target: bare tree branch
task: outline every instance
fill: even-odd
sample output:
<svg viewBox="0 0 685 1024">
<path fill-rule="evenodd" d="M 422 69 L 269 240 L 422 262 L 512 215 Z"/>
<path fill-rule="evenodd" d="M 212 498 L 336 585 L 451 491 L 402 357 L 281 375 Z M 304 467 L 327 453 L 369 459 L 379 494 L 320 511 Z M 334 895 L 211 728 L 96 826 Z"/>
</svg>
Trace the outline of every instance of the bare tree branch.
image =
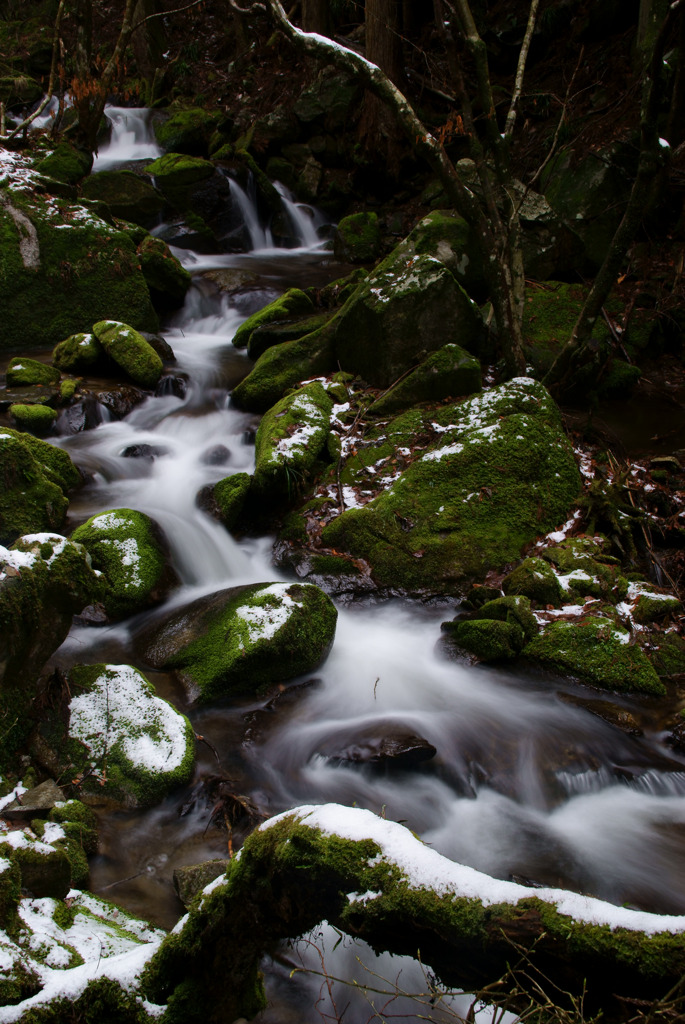
<svg viewBox="0 0 685 1024">
<path fill-rule="evenodd" d="M 4 108 L 3 113 L 2 133 L 0 137 L 0 141 L 8 141 L 14 138 L 23 131 L 41 115 L 51 101 L 54 90 L 57 71 L 58 57 L 60 51 L 59 42 L 59 35 L 65 0 L 60 0 L 55 20 L 53 39 L 51 65 L 48 85 L 45 97 L 34 112 L 8 134 L 4 135 Z"/>
<path fill-rule="evenodd" d="M 505 124 L 504 135 L 508 141 L 512 136 L 517 114 L 518 104 L 520 99 L 528 54 L 535 26 L 539 0 L 531 0 L 527 25 L 519 56 L 513 93 Z"/>
</svg>

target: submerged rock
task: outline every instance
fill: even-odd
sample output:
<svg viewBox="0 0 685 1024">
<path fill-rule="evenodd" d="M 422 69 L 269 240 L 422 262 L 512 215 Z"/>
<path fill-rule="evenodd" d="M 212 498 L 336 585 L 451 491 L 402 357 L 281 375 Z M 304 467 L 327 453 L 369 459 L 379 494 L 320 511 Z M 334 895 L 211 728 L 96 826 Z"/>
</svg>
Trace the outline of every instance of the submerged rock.
<svg viewBox="0 0 685 1024">
<path fill-rule="evenodd" d="M 317 753 L 330 761 L 383 767 L 410 768 L 434 758 L 437 752 L 434 745 L 408 728 L 391 722 L 378 722 L 351 734 L 347 732 L 339 732 L 326 738 L 317 748 Z"/>
<path fill-rule="evenodd" d="M 169 564 L 164 536 L 155 522 L 144 513 L 129 509 L 115 509 L 95 515 L 73 532 L 72 539 L 83 545 L 92 559 L 93 566 L 103 574 L 101 599 L 110 617 L 121 618 L 153 606 L 163 600 L 177 582 L 176 574 Z"/>
<path fill-rule="evenodd" d="M 193 602 L 159 626 L 147 631 L 141 638 L 146 659 L 154 666 L 177 669 L 192 699 L 206 702 L 223 696 L 252 694 L 269 685 L 292 678 L 317 667 L 326 657 L 334 639 L 337 611 L 328 597 L 315 586 L 297 583 L 252 584 L 228 589 Z"/>
</svg>

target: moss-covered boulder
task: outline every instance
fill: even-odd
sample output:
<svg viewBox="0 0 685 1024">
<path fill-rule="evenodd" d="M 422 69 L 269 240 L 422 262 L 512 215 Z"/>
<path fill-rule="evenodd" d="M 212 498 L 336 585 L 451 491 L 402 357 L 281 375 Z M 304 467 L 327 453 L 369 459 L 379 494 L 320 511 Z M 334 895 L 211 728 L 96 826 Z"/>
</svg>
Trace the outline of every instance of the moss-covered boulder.
<svg viewBox="0 0 685 1024">
<path fill-rule="evenodd" d="M 398 251 L 404 254 L 407 259 L 415 255 L 429 255 L 435 257 L 448 268 L 458 282 L 470 296 L 479 301 L 485 300 L 487 293 L 487 288 L 481 260 L 466 221 L 452 210 L 435 210 L 420 221 L 398 247 Z"/>
<path fill-rule="evenodd" d="M 586 286 L 553 281 L 528 286 L 523 317 L 524 350 L 528 360 L 542 376 L 550 368 L 557 355 L 570 336 L 580 313 L 587 293 Z M 593 337 L 602 353 L 607 354 L 611 336 L 608 327 L 602 318 L 598 318 L 593 331 Z M 588 376 L 588 383 L 596 388 L 595 371 L 591 370 Z"/>
<path fill-rule="evenodd" d="M 166 311 L 180 307 L 191 284 L 191 275 L 171 252 L 168 245 L 162 239 L 147 236 L 138 246 L 138 254 L 142 271 L 149 288 L 151 297 L 156 309 L 160 311 Z"/>
<path fill-rule="evenodd" d="M 254 694 L 265 687 L 294 677 L 317 667 L 327 655 L 334 639 L 337 611 L 329 598 L 314 585 L 275 583 L 236 587 L 196 601 L 169 619 L 147 642 L 146 657 L 151 664 L 177 670 L 192 699 L 206 702 L 222 697 Z"/>
<path fill-rule="evenodd" d="M 269 348 L 284 343 L 298 340 L 317 331 L 324 326 L 330 318 L 331 313 L 320 313 L 302 318 L 277 321 L 256 327 L 251 333 L 247 348 L 248 357 L 256 361 Z"/>
<path fill-rule="evenodd" d="M 656 672 L 640 647 L 630 642 L 630 634 L 610 619 L 599 617 L 586 617 L 579 621 L 567 622 L 554 622 L 548 625 L 541 634 L 524 648 L 524 655 L 555 671 L 577 677 L 602 689 L 663 695 L 666 691 Z"/>
<path fill-rule="evenodd" d="M 61 720 L 44 723 L 41 729 L 42 740 L 52 748 L 59 763 L 71 777 L 79 777 L 83 793 L 100 793 L 127 806 L 148 806 L 160 801 L 173 789 L 190 781 L 194 772 L 195 749 L 194 732 L 187 718 L 155 694 L 154 688 L 144 675 L 131 666 L 97 664 L 72 667 L 68 676 L 70 698 L 67 724 Z"/>
<path fill-rule="evenodd" d="M 344 262 L 353 263 L 370 263 L 379 257 L 381 245 L 381 236 L 377 213 L 360 212 L 343 217 L 338 224 L 334 238 L 334 251 L 336 258 Z"/>
<path fill-rule="evenodd" d="M 158 323 L 133 243 L 126 233 L 111 226 L 82 205 L 37 191 L 32 173 L 18 165 L 4 179 L 4 200 L 0 207 L 0 304 L 5 312 L 0 348 L 25 350 L 29 345 L 38 348 L 50 347 L 102 317 L 124 318 L 135 327 L 144 330 L 157 330 Z"/>
<path fill-rule="evenodd" d="M 187 209 L 194 189 L 215 175 L 215 168 L 212 163 L 202 158 L 176 153 L 167 153 L 145 167 L 146 173 L 152 176 L 155 186 L 172 205 L 181 211 Z"/>
<path fill-rule="evenodd" d="M 126 323 L 110 320 L 104 320 L 93 325 L 93 333 L 109 357 L 136 383 L 144 387 L 151 388 L 157 384 L 163 370 L 162 360 L 141 334 Z"/>
<path fill-rule="evenodd" d="M 506 595 L 523 595 L 540 606 L 550 605 L 555 606 L 561 603 L 563 591 L 556 574 L 549 563 L 538 557 L 532 556 L 525 559 L 511 572 L 505 576 L 502 582 L 502 587 Z"/>
<path fill-rule="evenodd" d="M 68 184 L 75 185 L 90 173 L 93 162 L 93 156 L 90 151 L 78 148 L 68 142 L 64 141 L 59 143 L 51 153 L 36 165 L 36 170 L 41 174 Z"/>
<path fill-rule="evenodd" d="M 97 338 L 93 333 L 75 333 L 62 341 L 53 349 L 53 363 L 57 368 L 66 373 L 93 373 L 103 372 L 107 367 L 109 360 L 104 348 Z"/>
<path fill-rule="evenodd" d="M 164 199 L 144 177 L 127 170 L 105 170 L 91 176 L 85 180 L 81 188 L 81 193 L 84 198 L 105 202 L 115 217 L 146 227 L 153 225 L 158 219 L 164 204 Z"/>
<path fill-rule="evenodd" d="M 678 597 L 671 593 L 661 590 L 645 582 L 634 582 L 629 585 L 626 597 L 627 602 L 635 622 L 643 625 L 659 621 L 682 610 L 682 604 Z"/>
<path fill-rule="evenodd" d="M 154 133 L 160 147 L 167 153 L 177 153 L 195 156 L 206 156 L 210 140 L 219 120 L 219 114 L 209 112 L 201 108 L 196 107 L 173 112 L 168 119 L 154 123 Z"/>
<path fill-rule="evenodd" d="M 32 404 L 18 403 L 10 406 L 9 411 L 15 423 L 20 429 L 42 437 L 50 433 L 57 417 L 56 411 L 49 406 L 38 403 Z"/>
<path fill-rule="evenodd" d="M 57 368 L 27 357 L 14 357 L 7 366 L 7 387 L 38 385 L 54 385 L 60 381 L 60 373 Z"/>
<path fill-rule="evenodd" d="M 233 531 L 239 520 L 252 484 L 252 476 L 247 473 L 236 473 L 219 481 L 214 487 L 213 494 L 221 520 L 228 529 Z"/>
<path fill-rule="evenodd" d="M 90 565 L 84 548 L 56 534 L 40 533 L 21 537 L 12 549 L 0 548 L 0 620 L 4 626 L 0 639 L 0 704 L 4 726 L 0 739 L 0 766 L 6 766 L 7 759 L 24 739 L 32 726 L 31 705 L 36 692 L 35 683 L 46 661 L 65 639 L 71 626 L 72 616 L 99 595 L 99 580 Z"/>
<path fill-rule="evenodd" d="M 322 327 L 297 340 L 276 345 L 267 349 L 260 357 L 251 371 L 233 390 L 232 399 L 238 407 L 255 412 L 264 412 L 276 403 L 289 389 L 310 378 L 327 375 L 335 370 L 335 358 L 333 346 L 333 332 L 335 328 L 335 318 Z"/>
<path fill-rule="evenodd" d="M 248 346 L 252 332 L 260 327 L 277 322 L 291 320 L 292 318 L 312 313 L 314 308 L 311 299 L 300 288 L 291 288 L 278 298 L 253 314 L 242 324 L 238 328 L 233 339 L 233 345 L 238 348 L 244 348 Z"/>
<path fill-rule="evenodd" d="M 371 407 L 369 413 L 377 415 L 385 415 L 424 402 L 437 402 L 481 391 L 481 368 L 478 360 L 458 345 L 451 343 L 432 353 L 414 370 L 383 394 Z"/>
<path fill-rule="evenodd" d="M 520 627 L 526 641 L 532 640 L 539 632 L 537 621 L 531 610 L 530 600 L 524 595 L 499 597 L 484 603 L 478 611 L 477 618 L 486 620 L 490 619 L 512 623 Z"/>
<path fill-rule="evenodd" d="M 492 662 L 515 659 L 519 655 L 525 644 L 523 631 L 517 623 L 492 619 L 475 619 L 443 624 L 443 629 L 457 645 L 472 654 L 481 661 Z"/>
<path fill-rule="evenodd" d="M 40 840 L 31 832 L 18 829 L 5 831 L 4 825 L 0 830 L 0 855 L 5 854 L 18 866 L 21 877 L 21 887 L 37 898 L 48 898 L 63 899 L 71 887 L 71 869 L 69 859 L 65 851 L 60 847 Z"/>
<path fill-rule="evenodd" d="M 158 525 L 146 514 L 131 509 L 121 508 L 97 514 L 75 530 L 71 539 L 85 547 L 91 557 L 94 568 L 103 574 L 103 602 L 110 618 L 121 618 L 157 604 L 164 599 L 177 581 L 175 573 L 169 564 L 165 539 Z"/>
<path fill-rule="evenodd" d="M 485 330 L 479 310 L 447 268 L 434 256 L 420 255 L 408 259 L 396 250 L 376 268 L 347 301 L 335 320 L 335 356 L 342 369 L 360 375 L 371 385 L 387 388 L 429 353 L 449 343 L 455 343 L 476 355 L 483 350 Z"/>
<path fill-rule="evenodd" d="M 501 567 L 519 556 L 521 547 L 562 520 L 580 490 L 580 479 L 571 447 L 565 438 L 556 406 L 543 386 L 527 378 L 519 378 L 458 405 L 446 406 L 434 415 L 433 427 L 441 438 L 411 463 L 391 485 L 362 508 L 351 508 L 330 522 L 321 533 L 325 545 L 367 560 L 379 586 L 423 592 L 446 592 L 463 587 L 470 576 L 481 576 L 488 568 Z"/>
<path fill-rule="evenodd" d="M 256 439 L 256 462 L 253 483 L 256 493 L 265 498 L 293 498 L 307 480 L 316 464 L 325 452 L 333 402 L 319 382 L 315 381 L 285 397 L 265 414 L 258 429 Z"/>
<path fill-rule="evenodd" d="M 59 529 L 64 521 L 68 505 L 65 492 L 81 479 L 67 454 L 32 436 L 3 427 L 0 431 L 0 469 L 3 485 L 0 489 L 0 543 L 9 544 L 22 534 Z"/>
</svg>

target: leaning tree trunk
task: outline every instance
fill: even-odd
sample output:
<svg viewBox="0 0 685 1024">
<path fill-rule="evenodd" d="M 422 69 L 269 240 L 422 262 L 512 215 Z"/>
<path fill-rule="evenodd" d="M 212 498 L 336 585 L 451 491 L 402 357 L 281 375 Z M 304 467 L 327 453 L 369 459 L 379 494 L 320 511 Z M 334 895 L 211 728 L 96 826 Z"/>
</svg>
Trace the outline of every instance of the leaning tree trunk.
<svg viewBox="0 0 685 1024">
<path fill-rule="evenodd" d="M 417 957 L 449 986 L 466 987 L 467 991 L 490 985 L 491 998 L 504 1000 L 510 962 L 521 959 L 556 986 L 580 999 L 587 991 L 598 1006 L 611 1004 L 615 994 L 632 999 L 663 997 L 685 973 L 685 917 L 668 917 L 626 909 L 559 889 L 530 887 L 496 879 L 442 857 L 399 824 L 381 819 L 369 811 L 336 805 L 298 808 L 272 819 L 250 836 L 222 880 L 216 879 L 151 959 L 142 983 L 147 998 L 177 1011 L 193 1006 L 192 1020 L 222 1023 L 257 1013 L 265 1005 L 259 969 L 261 956 L 284 940 L 305 934 L 325 919 L 348 934 L 367 940 L 374 949 Z"/>
</svg>

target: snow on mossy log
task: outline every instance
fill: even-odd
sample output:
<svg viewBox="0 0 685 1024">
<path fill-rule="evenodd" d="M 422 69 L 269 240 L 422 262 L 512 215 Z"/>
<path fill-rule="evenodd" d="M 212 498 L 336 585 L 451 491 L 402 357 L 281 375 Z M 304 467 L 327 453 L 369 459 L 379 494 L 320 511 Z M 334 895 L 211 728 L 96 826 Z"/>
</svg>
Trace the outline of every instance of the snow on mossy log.
<svg viewBox="0 0 685 1024">
<path fill-rule="evenodd" d="M 596 998 L 613 993 L 646 996 L 661 995 L 685 973 L 685 916 L 664 916 L 623 908 L 593 898 L 553 888 L 536 888 L 494 879 L 474 869 L 453 862 L 426 846 L 402 825 L 379 818 L 369 811 L 332 804 L 301 807 L 272 818 L 248 838 L 240 854 L 230 863 L 226 875 L 213 880 L 151 961 L 145 981 L 148 998 L 167 1004 L 171 1019 L 222 1021 L 255 1014 L 264 1003 L 258 969 L 261 954 L 280 940 L 303 934 L 324 920 L 370 943 L 373 949 L 420 956 L 448 985 L 480 986 L 504 974 L 516 946 L 534 952 L 535 964 L 553 980 L 579 993 L 587 982 Z M 225 969 L 231 967 L 231 986 L 225 985 Z"/>
</svg>

